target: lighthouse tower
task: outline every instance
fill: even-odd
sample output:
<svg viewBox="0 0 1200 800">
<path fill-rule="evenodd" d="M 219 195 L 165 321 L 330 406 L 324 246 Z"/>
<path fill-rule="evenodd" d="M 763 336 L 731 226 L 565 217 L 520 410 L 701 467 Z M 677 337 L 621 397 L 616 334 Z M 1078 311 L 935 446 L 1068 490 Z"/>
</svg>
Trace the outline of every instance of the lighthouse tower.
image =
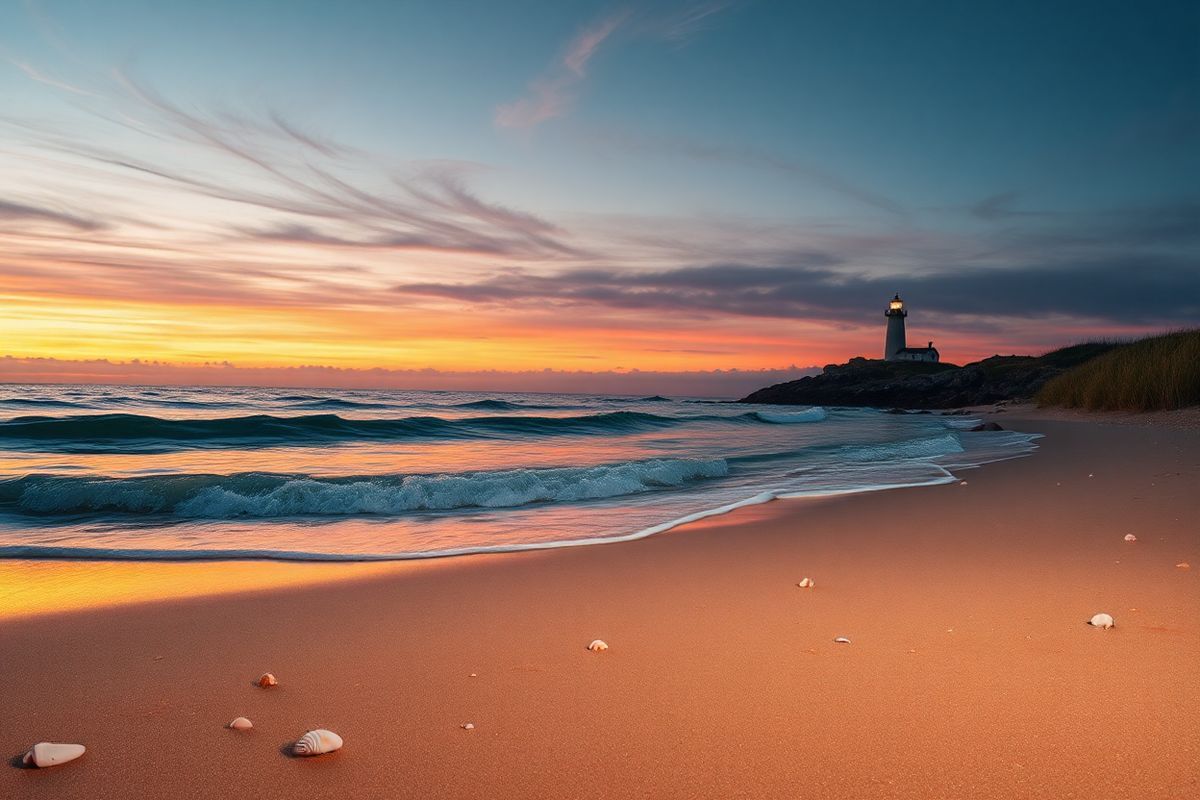
<svg viewBox="0 0 1200 800">
<path fill-rule="evenodd" d="M 901 299 L 897 293 L 889 303 L 889 307 L 885 312 L 887 323 L 884 356 L 884 360 L 901 360 L 900 355 L 906 348 L 906 342 L 905 319 L 908 313 Z"/>
<path fill-rule="evenodd" d="M 906 343 L 905 319 L 908 313 L 898 293 L 890 302 L 885 314 L 887 325 L 884 354 L 884 359 L 888 361 L 905 361 L 938 362 L 940 357 L 931 340 L 927 347 L 909 348 Z"/>
</svg>

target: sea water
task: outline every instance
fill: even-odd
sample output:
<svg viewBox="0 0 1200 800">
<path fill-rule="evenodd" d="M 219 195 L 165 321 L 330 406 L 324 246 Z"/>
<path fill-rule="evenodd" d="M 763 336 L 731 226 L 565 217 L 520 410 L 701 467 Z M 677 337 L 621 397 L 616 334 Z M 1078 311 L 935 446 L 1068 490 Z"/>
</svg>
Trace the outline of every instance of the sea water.
<svg viewBox="0 0 1200 800">
<path fill-rule="evenodd" d="M 1033 452 L 1035 435 L 1014 432 L 970 432 L 975 419 L 931 414 L 893 414 L 867 409 L 761 406 L 711 400 L 539 394 L 295 389 L 0 385 L 0 557 L 137 559 L 258 558 L 329 560 L 401 559 L 589 544 L 647 536 L 702 517 L 769 500 L 853 493 L 951 482 L 956 471 Z"/>
</svg>

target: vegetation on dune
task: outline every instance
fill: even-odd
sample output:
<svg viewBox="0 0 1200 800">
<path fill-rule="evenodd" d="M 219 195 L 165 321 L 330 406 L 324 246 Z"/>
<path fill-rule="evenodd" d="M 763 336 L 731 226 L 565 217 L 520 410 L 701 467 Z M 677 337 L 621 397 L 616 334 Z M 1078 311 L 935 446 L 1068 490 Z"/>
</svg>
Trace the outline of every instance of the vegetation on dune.
<svg viewBox="0 0 1200 800">
<path fill-rule="evenodd" d="M 1060 406 L 1093 410 L 1144 411 L 1174 409 L 1200 404 L 1200 328 L 1140 340 L 1115 346 L 1104 345 L 1108 351 L 1090 358 L 1047 382 L 1035 398 L 1040 406 Z"/>
</svg>

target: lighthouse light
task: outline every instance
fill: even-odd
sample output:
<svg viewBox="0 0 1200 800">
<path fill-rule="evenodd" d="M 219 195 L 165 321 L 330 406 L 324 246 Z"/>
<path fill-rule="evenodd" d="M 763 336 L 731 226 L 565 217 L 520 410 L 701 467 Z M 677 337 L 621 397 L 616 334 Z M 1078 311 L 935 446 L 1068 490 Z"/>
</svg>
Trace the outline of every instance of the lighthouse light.
<svg viewBox="0 0 1200 800">
<path fill-rule="evenodd" d="M 890 301 L 890 308 L 893 310 L 899 310 L 903 308 L 903 302 L 898 299 L 893 299 L 895 300 Z"/>
</svg>

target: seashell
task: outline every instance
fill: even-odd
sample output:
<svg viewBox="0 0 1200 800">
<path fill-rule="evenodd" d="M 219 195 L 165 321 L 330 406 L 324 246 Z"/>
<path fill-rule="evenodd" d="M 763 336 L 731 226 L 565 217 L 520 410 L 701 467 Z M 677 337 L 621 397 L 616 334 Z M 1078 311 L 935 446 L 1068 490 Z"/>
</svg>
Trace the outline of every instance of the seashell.
<svg viewBox="0 0 1200 800">
<path fill-rule="evenodd" d="M 843 643 L 847 644 L 851 643 L 850 639 L 846 637 L 838 637 L 833 640 L 837 643 Z"/>
<path fill-rule="evenodd" d="M 960 486 L 964 486 L 968 485 L 968 481 L 965 480 L 961 480 L 959 484 Z"/>
<path fill-rule="evenodd" d="M 324 729 L 317 729 L 305 733 L 293 746 L 293 753 L 298 756 L 313 756 L 332 752 L 339 749 L 344 745 L 341 737 L 331 731 Z"/>
<path fill-rule="evenodd" d="M 473 723 L 468 722 L 461 725 L 464 730 L 474 730 L 475 728 Z"/>
<path fill-rule="evenodd" d="M 815 586 L 815 582 L 811 578 L 805 577 L 796 585 L 800 588 L 812 588 Z"/>
<path fill-rule="evenodd" d="M 604 641 L 600 639 L 595 639 L 587 647 L 588 651 L 597 652 L 606 651 L 610 646 Z"/>
<path fill-rule="evenodd" d="M 1190 564 L 1186 562 L 1179 562 L 1174 566 L 1181 569 L 1190 569 Z"/>
<path fill-rule="evenodd" d="M 263 688 L 267 688 L 277 686 L 278 682 L 276 678 L 273 674 L 268 672 L 263 674 L 257 681 L 258 685 Z"/>
<path fill-rule="evenodd" d="M 477 677 L 477 673 L 470 673 L 469 677 L 473 678 Z"/>
<path fill-rule="evenodd" d="M 247 718 L 243 717 L 237 717 L 228 724 L 228 728 L 236 730 L 250 730 L 253 726 L 252 722 Z"/>
<path fill-rule="evenodd" d="M 36 744 L 24 755 L 22 760 L 23 764 L 43 768 L 66 763 L 78 758 L 84 754 L 85 746 L 78 744 L 42 742 Z"/>
<path fill-rule="evenodd" d="M 1112 628 L 1115 624 L 1113 617 L 1106 613 L 1098 613 L 1091 618 L 1087 624 L 1104 629 Z"/>
<path fill-rule="evenodd" d="M 1133 542 L 1137 541 L 1137 537 L 1134 534 L 1130 533 L 1124 536 L 1124 541 L 1129 542 Z"/>
</svg>

